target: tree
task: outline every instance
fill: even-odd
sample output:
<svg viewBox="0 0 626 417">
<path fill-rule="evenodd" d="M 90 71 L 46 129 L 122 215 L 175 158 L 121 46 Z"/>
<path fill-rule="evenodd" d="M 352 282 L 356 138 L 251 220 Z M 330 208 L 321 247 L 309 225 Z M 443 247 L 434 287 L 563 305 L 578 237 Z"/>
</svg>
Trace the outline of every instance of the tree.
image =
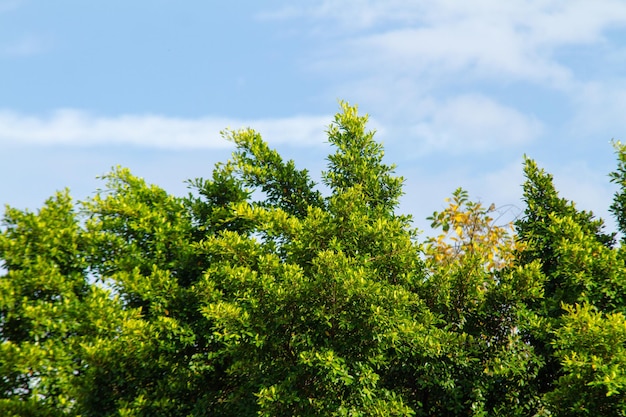
<svg viewBox="0 0 626 417">
<path fill-rule="evenodd" d="M 534 161 L 526 159 L 524 169 L 527 179 L 524 185 L 525 216 L 516 223 L 518 238 L 523 243 L 517 257 L 519 264 L 539 263 L 544 277 L 543 297 L 528 305 L 534 316 L 523 329 L 526 338 L 544 360 L 537 381 L 538 390 L 545 395 L 546 402 L 557 415 L 621 415 L 624 406 L 620 395 L 616 395 L 620 390 L 618 381 L 623 377 L 594 368 L 599 363 L 622 363 L 621 354 L 617 350 L 614 358 L 610 353 L 596 358 L 596 352 L 608 352 L 612 350 L 610 339 L 605 337 L 589 337 L 595 332 L 599 336 L 604 335 L 592 326 L 603 320 L 615 327 L 623 318 L 615 312 L 623 311 L 626 287 L 625 264 L 617 249 L 613 249 L 615 234 L 605 234 L 603 220 L 595 219 L 592 213 L 577 210 L 573 203 L 558 197 L 550 175 L 538 168 Z M 586 396 L 580 396 L 581 387 L 594 387 Z M 595 363 L 581 372 L 587 361 Z M 604 382 L 598 382 L 600 374 Z"/>
<path fill-rule="evenodd" d="M 456 389 L 441 394 L 440 402 L 448 405 L 445 414 L 460 415 L 469 407 L 473 415 L 532 415 L 542 406 L 533 388 L 540 361 L 518 331 L 528 316 L 526 304 L 542 297 L 542 281 L 535 264 L 515 268 L 515 253 L 521 246 L 512 234 L 512 224 L 497 225 L 493 216 L 498 213 L 494 205 L 485 208 L 482 204 L 470 200 L 468 192 L 460 188 L 455 190 L 446 208 L 430 217 L 432 227 L 441 231 L 439 236 L 427 238 L 425 252 L 428 277 L 421 291 L 431 310 L 441 317 L 445 329 L 457 335 L 458 343 L 451 349 L 456 357 L 447 365 L 452 371 L 452 380 Z M 432 410 L 431 414 L 442 414 L 442 408 Z M 449 400 L 458 396 L 457 405 Z"/>
<path fill-rule="evenodd" d="M 58 273 L 61 283 L 75 278 L 77 287 L 72 293 L 79 313 L 55 309 L 65 299 L 54 292 L 45 270 L 44 292 L 50 292 L 56 322 L 63 326 L 81 326 L 75 334 L 45 332 L 51 344 L 65 350 L 69 336 L 76 339 L 71 361 L 82 367 L 58 368 L 63 361 L 55 359 L 49 380 L 22 365 L 15 352 L 22 351 L 38 336 L 16 328 L 27 316 L 18 303 L 40 303 L 40 290 L 17 294 L 13 287 L 30 285 L 21 274 L 21 260 L 28 255 L 11 252 L 31 234 L 18 220 L 34 216 L 11 209 L 7 214 L 1 255 L 8 273 L 2 277 L 3 291 L 2 359 L 8 369 L 3 388 L 6 410 L 48 410 L 42 413 L 93 415 L 244 415 L 341 414 L 408 415 L 412 411 L 400 395 L 384 385 L 384 377 L 394 357 L 429 334 L 432 315 L 412 290 L 420 280 L 421 260 L 408 217 L 394 214 L 402 180 L 392 175 L 393 167 L 382 164 L 382 149 L 364 129 L 367 117 L 358 116 L 355 108 L 344 104 L 329 132 L 329 138 L 339 151 L 330 157 L 326 181 L 333 193 L 324 199 L 306 172 L 297 170 L 292 160 L 286 163 L 251 130 L 224 133 L 238 146 L 232 160 L 215 168 L 212 180 L 191 180 L 195 194 L 181 200 L 119 168 L 106 177 L 107 186 L 93 198 L 79 204 L 78 214 L 67 198 L 52 217 L 65 216 L 67 225 L 45 224 L 32 233 L 39 236 L 44 229 L 52 243 L 31 250 L 43 262 L 74 266 Z M 107 332 L 102 333 L 98 310 L 107 311 Z M 263 201 L 250 201 L 255 189 L 266 194 Z M 97 294 L 97 302 L 86 298 L 82 292 Z M 66 227 L 68 238 L 57 244 Z"/>
<path fill-rule="evenodd" d="M 6 272 L 0 280 L 0 409 L 3 415 L 28 416 L 69 415 L 89 388 L 83 381 L 92 368 L 85 354 L 99 338 L 110 339 L 117 335 L 117 325 L 131 313 L 120 310 L 116 298 L 111 298 L 107 291 L 97 286 L 90 285 L 87 257 L 89 245 L 86 233 L 81 228 L 68 192 L 62 192 L 49 199 L 37 213 L 8 208 L 4 218 L 4 230 L 0 237 L 0 257 Z"/>
<path fill-rule="evenodd" d="M 222 132 L 236 147 L 230 159 L 216 165 L 209 179 L 189 180 L 190 195 L 178 198 L 119 167 L 104 177 L 105 187 L 88 200 L 74 203 L 66 190 L 55 195 L 35 212 L 6 208 L 0 233 L 0 412 L 1 416 L 308 416 L 319 415 L 432 416 L 625 415 L 625 254 L 599 220 L 558 196 L 550 176 L 529 159 L 525 160 L 524 215 L 513 225 L 497 225 L 496 208 L 472 201 L 465 189 L 454 190 L 447 207 L 430 218 L 437 235 L 420 241 L 409 216 L 397 213 L 403 182 L 394 171 L 357 108 L 344 103 L 327 131 L 333 149 L 319 187 L 294 161 L 285 161 L 251 128 Z M 625 148 L 617 144 L 618 170 L 610 177 L 620 187 L 612 207 L 622 231 Z"/>
<path fill-rule="evenodd" d="M 616 184 L 621 188 L 615 193 L 613 203 L 610 208 L 611 213 L 614 215 L 617 221 L 619 231 L 622 235 L 622 243 L 626 242 L 626 145 L 625 145 L 619 141 L 614 141 L 613 144 L 615 150 L 618 158 L 618 165 L 616 170 L 609 174 L 611 182 Z"/>
<path fill-rule="evenodd" d="M 546 395 L 556 414 L 567 416 L 626 415 L 626 374 L 624 370 L 626 365 L 626 320 L 621 312 L 613 313 L 603 313 L 590 304 L 586 304 L 566 305 L 562 324 L 555 332 L 555 338 L 553 342 L 556 357 L 562 365 L 561 375 L 554 385 L 554 389 Z"/>
<path fill-rule="evenodd" d="M 358 116 L 355 108 L 342 103 L 343 110 L 329 130 L 329 141 L 339 149 L 329 160 L 329 170 L 323 175 L 332 195 L 322 198 L 305 172 L 295 170 L 291 161 L 286 164 L 250 130 L 228 133 L 239 147 L 227 169 L 232 169 L 241 183 L 261 189 L 269 197 L 261 203 L 241 202 L 232 206 L 234 214 L 252 226 L 248 235 L 227 230 L 201 241 L 197 248 L 211 264 L 200 285 L 219 291 L 219 297 L 204 300 L 201 309 L 205 317 L 214 324 L 213 334 L 227 363 L 226 397 L 222 399 L 221 413 L 245 415 L 409 415 L 413 412 L 400 395 L 385 386 L 385 378 L 394 360 L 408 344 L 413 345 L 428 336 L 431 315 L 411 289 L 420 278 L 419 248 L 413 241 L 407 218 L 393 214 L 400 192 L 401 180 L 390 175 L 392 168 L 381 164 L 382 150 L 364 130 L 367 117 Z"/>
</svg>

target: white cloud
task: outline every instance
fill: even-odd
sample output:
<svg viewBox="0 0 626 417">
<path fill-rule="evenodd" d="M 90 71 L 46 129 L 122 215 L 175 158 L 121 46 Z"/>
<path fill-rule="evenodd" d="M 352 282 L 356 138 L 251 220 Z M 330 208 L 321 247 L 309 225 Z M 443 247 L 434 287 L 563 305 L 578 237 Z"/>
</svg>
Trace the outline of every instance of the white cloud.
<svg viewBox="0 0 626 417">
<path fill-rule="evenodd" d="M 394 136 L 422 143 L 421 154 L 439 149 L 453 152 L 504 148 L 511 145 L 527 144 L 549 131 L 562 131 L 585 120 L 579 113 L 589 110 L 592 103 L 599 103 L 586 113 L 591 117 L 608 104 L 614 108 L 587 125 L 587 130 L 598 126 L 598 120 L 606 121 L 608 112 L 613 120 L 620 120 L 623 100 L 617 91 L 598 97 L 586 83 L 590 77 L 602 87 L 597 91 L 615 90 L 605 74 L 610 73 L 619 78 L 619 60 L 606 66 L 607 54 L 619 47 L 618 30 L 626 30 L 626 2 L 619 0 L 512 0 L 438 1 L 418 0 L 410 2 L 399 0 L 348 0 L 343 2 L 321 0 L 296 3 L 265 17 L 308 23 L 301 26 L 321 42 L 304 63 L 302 68 L 336 81 L 328 90 L 327 96 L 349 98 L 374 114 L 388 127 L 395 127 Z M 576 50 L 584 47 L 586 59 L 596 58 L 597 62 L 582 61 Z M 397 128 L 413 122 L 413 130 Z M 521 99 L 503 96 L 520 93 Z M 534 115 L 528 109 L 534 106 L 538 109 Z M 446 99 L 452 94 L 462 94 L 457 98 Z M 606 67 L 601 75 L 597 68 Z"/>
<path fill-rule="evenodd" d="M 426 77 L 440 81 L 453 74 L 459 74 L 463 77 L 490 77 L 501 78 L 505 76 L 534 81 L 547 81 L 560 85 L 566 84 L 570 76 L 569 70 L 543 56 L 538 49 L 534 48 L 510 27 L 503 25 L 488 26 L 477 20 L 470 20 L 436 27 L 403 29 L 361 37 L 347 42 L 345 49 L 339 52 L 343 55 L 353 50 L 353 58 L 346 66 L 366 65 L 364 61 L 375 62 L 374 71 L 391 69 L 398 73 Z"/>
<path fill-rule="evenodd" d="M 517 146 L 533 141 L 542 132 L 542 125 L 537 119 L 525 115 L 512 108 L 503 105 L 487 97 L 478 95 L 467 95 L 456 97 L 445 102 L 431 102 L 431 109 L 426 108 L 419 119 L 423 120 L 412 127 L 412 134 L 417 137 L 421 153 L 427 153 L 433 151 L 446 150 L 452 153 L 459 153 L 469 151 L 475 151 L 496 150 L 503 147 Z"/>
<path fill-rule="evenodd" d="M 575 88 L 571 83 L 575 77 L 570 68 L 558 59 L 557 52 L 564 47 L 601 44 L 608 41 L 607 30 L 626 27 L 626 2 L 619 0 L 603 0 L 592 2 L 585 0 L 542 0 L 538 1 L 518 0 L 479 0 L 468 2 L 453 0 L 408 2 L 397 0 L 355 0 L 340 2 L 325 0 L 279 10 L 271 17 L 285 19 L 307 19 L 312 21 L 315 34 L 335 33 L 334 38 L 320 51 L 314 68 L 335 72 L 339 69 L 351 72 L 406 75 L 436 80 L 445 85 L 451 77 L 477 77 L 483 80 L 522 80 L 564 90 Z"/>
<path fill-rule="evenodd" d="M 155 115 L 124 115 L 112 117 L 95 116 L 87 112 L 73 109 L 62 109 L 54 112 L 46 117 L 26 115 L 6 110 L 0 112 L 0 144 L 51 145 L 83 146 L 119 144 L 170 149 L 218 149 L 231 147 L 230 143 L 221 137 L 219 132 L 227 128 L 251 127 L 261 133 L 269 143 L 299 146 L 315 146 L 324 144 L 326 127 L 332 119 L 327 116 L 297 116 L 279 119 L 242 120 L 208 117 L 193 119 L 178 118 Z"/>
<path fill-rule="evenodd" d="M 409 2 L 402 0 L 349 0 L 338 2 L 330 0 L 302 2 L 277 10 L 264 13 L 260 17 L 278 19 L 291 19 L 300 18 L 337 23 L 346 30 L 354 32 L 379 28 L 388 25 L 410 27 L 436 27 L 475 21 L 481 22 L 486 25 L 492 25 L 513 27 L 533 41 L 551 44 L 589 42 L 594 42 L 600 39 L 604 30 L 614 25 L 623 25 L 626 18 L 626 4 L 620 0 L 601 0 L 594 2 L 583 0 L 512 0 L 505 2 L 497 0 L 477 0 L 470 2 L 460 2 L 456 0 L 442 0 L 438 1 L 420 0 Z"/>
</svg>

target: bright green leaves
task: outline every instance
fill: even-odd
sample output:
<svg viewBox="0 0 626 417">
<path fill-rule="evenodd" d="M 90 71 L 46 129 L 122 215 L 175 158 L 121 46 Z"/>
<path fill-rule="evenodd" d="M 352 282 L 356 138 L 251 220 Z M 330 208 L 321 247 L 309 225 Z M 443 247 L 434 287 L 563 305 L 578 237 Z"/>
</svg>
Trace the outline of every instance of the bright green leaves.
<svg viewBox="0 0 626 417">
<path fill-rule="evenodd" d="M 550 274 L 555 263 L 555 257 L 552 243 L 548 229 L 552 223 L 553 216 L 564 217 L 569 217 L 581 228 L 583 233 L 591 237 L 606 246 L 612 246 L 614 236 L 603 233 L 604 225 L 602 220 L 594 218 L 593 213 L 577 210 L 573 203 L 559 197 L 553 183 L 552 176 L 539 168 L 533 160 L 525 159 L 524 170 L 526 178 L 524 185 L 524 200 L 526 204 L 523 218 L 514 223 L 520 240 L 525 243 L 524 249 L 520 254 L 520 260 L 524 263 L 537 259 L 541 259 L 545 273 Z"/>
<path fill-rule="evenodd" d="M 623 306 L 624 281 L 623 277 L 624 265 L 610 245 L 614 236 L 603 234 L 603 220 L 596 220 L 592 213 L 576 210 L 573 204 L 559 197 L 552 183 L 552 177 L 538 168 L 534 161 L 527 160 L 525 167 L 527 180 L 524 186 L 524 196 L 527 205 L 524 218 L 516 222 L 519 238 L 523 244 L 518 256 L 520 263 L 541 262 L 543 272 L 546 276 L 544 310 L 540 313 L 550 317 L 558 317 L 562 312 L 560 303 L 574 303 L 588 301 L 603 309 L 617 309 Z"/>
<path fill-rule="evenodd" d="M 364 130 L 369 116 L 359 116 L 357 107 L 350 106 L 345 102 L 340 102 L 342 112 L 337 114 L 328 131 L 329 142 L 336 147 L 337 151 L 328 157 L 329 162 L 328 171 L 323 174 L 324 181 L 333 191 L 335 195 L 343 194 L 352 188 L 356 188 L 360 197 L 359 201 L 371 210 L 389 213 L 395 208 L 402 193 L 403 178 L 393 176 L 394 165 L 389 166 L 382 162 L 384 152 L 381 144 L 374 141 L 374 132 Z"/>
<path fill-rule="evenodd" d="M 565 306 L 566 314 L 563 318 L 563 324 L 555 333 L 553 344 L 555 354 L 561 361 L 564 373 L 555 384 L 555 389 L 548 396 L 556 413 L 560 415 L 575 416 L 608 415 L 624 415 L 626 411 L 626 341 L 626 320 L 621 313 L 604 314 L 588 304 Z"/>
<path fill-rule="evenodd" d="M 116 303 L 105 291 L 89 282 L 87 256 L 90 252 L 89 239 L 79 225 L 79 220 L 67 192 L 63 192 L 48 200 L 43 208 L 36 213 L 24 212 L 8 208 L 4 218 L 5 228 L 0 236 L 0 258 L 4 263 L 7 272 L 0 277 L 0 387 L 0 414 L 5 415 L 72 415 L 81 409 L 76 400 L 82 397 L 90 365 L 84 350 L 98 337 L 113 338 L 118 325 Z"/>
<path fill-rule="evenodd" d="M 271 150 L 258 133 L 250 129 L 223 132 L 224 136 L 236 144 L 237 150 L 233 155 L 233 163 L 243 183 L 249 187 L 258 187 L 266 194 L 263 206 L 279 208 L 299 218 L 305 217 L 309 206 L 321 207 L 323 204 L 320 192 L 314 189 L 315 184 L 309 177 L 307 170 L 297 170 L 293 161 L 283 162 L 277 151 Z"/>
<path fill-rule="evenodd" d="M 621 188 L 615 193 L 613 203 L 610 208 L 611 213 L 616 217 L 619 230 L 622 234 L 622 243 L 626 242 L 626 145 L 619 141 L 614 141 L 613 144 L 618 161 L 617 169 L 609 174 L 611 182 L 615 183 Z"/>
<path fill-rule="evenodd" d="M 89 215 L 87 226 L 95 248 L 93 263 L 98 265 L 98 272 L 106 276 L 111 273 L 139 268 L 142 273 L 149 274 L 154 264 L 180 275 L 180 281 L 186 284 L 195 278 L 186 275 L 193 272 L 188 270 L 184 260 L 189 256 L 188 237 L 191 231 L 191 220 L 182 201 L 169 195 L 163 190 L 155 186 L 148 185 L 140 178 L 135 177 L 126 169 L 119 168 L 103 178 L 107 180 L 107 189 L 98 193 L 94 198 L 84 203 L 84 209 Z"/>
<path fill-rule="evenodd" d="M 98 389 L 90 391 L 85 401 L 90 409 L 101 409 L 128 415 L 187 415 L 195 404 L 185 400 L 192 396 L 198 400 L 198 387 L 206 384 L 207 375 L 212 375 L 212 367 L 198 366 L 198 357 L 209 353 L 208 341 L 201 332 L 210 331 L 197 306 L 197 287 L 208 261 L 198 254 L 193 242 L 207 232 L 206 223 L 213 225 L 209 219 L 202 219 L 192 204 L 170 195 L 158 187 L 146 184 L 144 180 L 131 175 L 128 170 L 118 168 L 106 177 L 108 187 L 83 205 L 88 217 L 86 228 L 91 244 L 90 259 L 97 278 L 113 290 L 122 302 L 123 319 L 117 326 L 119 332 L 117 337 L 98 341 L 99 350 L 90 353 L 97 365 L 88 373 Z M 212 296 L 211 289 L 203 289 L 203 295 Z"/>
<path fill-rule="evenodd" d="M 7 269 L 12 270 L 26 269 L 32 265 L 41 262 L 42 255 L 46 255 L 46 261 L 55 265 L 63 273 L 81 273 L 86 266 L 83 250 L 82 239 L 78 232 L 79 228 L 75 215 L 73 204 L 67 191 L 58 193 L 47 201 L 37 214 L 8 207 L 3 220 L 5 228 L 0 241 L 0 255 Z"/>
<path fill-rule="evenodd" d="M 305 171 L 296 170 L 293 162 L 284 163 L 276 151 L 270 150 L 257 133 L 247 130 L 228 133 L 238 147 L 231 161 L 217 168 L 225 174 L 217 180 L 237 180 L 237 185 L 263 192 L 267 198 L 258 203 L 232 199 L 227 206 L 230 221 L 249 225 L 247 230 L 223 230 L 195 244 L 198 254 L 210 264 L 194 289 L 209 296 L 200 300 L 200 310 L 212 329 L 210 340 L 215 360 L 225 367 L 221 378 L 224 396 L 214 401 L 214 413 L 277 415 L 408 415 L 412 410 L 398 394 L 384 386 L 411 349 L 425 349 L 425 338 L 434 319 L 413 291 L 421 279 L 420 251 L 406 217 L 394 216 L 393 210 L 400 194 L 401 180 L 391 177 L 391 168 L 382 164 L 382 149 L 365 130 L 366 118 L 358 117 L 355 109 L 343 104 L 344 112 L 330 129 L 331 143 L 338 148 L 330 167 L 338 185 L 328 197 L 322 198 Z M 439 340 L 428 342 L 437 346 Z"/>
<path fill-rule="evenodd" d="M 184 201 L 192 217 L 194 225 L 193 231 L 195 240 L 199 240 L 206 236 L 210 236 L 222 230 L 229 230 L 244 233 L 248 232 L 251 226 L 249 222 L 240 218 L 233 213 L 231 205 L 246 202 L 250 196 L 250 192 L 245 190 L 242 180 L 234 176 L 233 167 L 218 164 L 213 171 L 211 181 L 200 178 L 189 181 L 190 187 L 197 192 L 199 196 L 190 194 Z"/>
<path fill-rule="evenodd" d="M 623 310 L 626 305 L 626 266 L 616 250 L 609 249 L 595 239 L 585 234 L 583 229 L 570 217 L 561 218 L 554 215 L 549 231 L 554 237 L 555 254 L 559 262 L 555 264 L 554 272 L 550 277 L 559 284 L 554 290 L 553 298 L 554 303 L 559 302 L 570 304 L 587 301 L 603 311 Z"/>
<path fill-rule="evenodd" d="M 623 327 L 623 316 L 614 312 L 623 312 L 626 306 L 624 296 L 626 292 L 625 266 L 619 249 L 612 249 L 614 236 L 603 232 L 603 221 L 594 219 L 592 213 L 576 210 L 574 204 L 558 197 L 550 175 L 539 169 L 534 161 L 526 160 L 525 169 L 527 180 L 524 186 L 525 216 L 516 223 L 519 237 L 523 244 L 518 256 L 519 264 L 539 263 L 544 277 L 544 298 L 529 304 L 537 324 L 528 328 L 534 348 L 543 358 L 544 365 L 540 371 L 537 382 L 539 393 L 543 394 L 547 405 L 559 415 L 622 415 L 625 409 L 621 376 L 614 373 L 623 360 L 621 351 Z M 623 164 L 619 146 L 616 147 L 620 160 L 617 173 L 612 174 L 612 180 L 623 186 L 621 179 Z M 617 192 L 612 210 L 620 222 L 620 201 L 623 190 Z M 611 392 L 611 399 L 604 395 Z"/>
<path fill-rule="evenodd" d="M 105 177 L 107 187 L 76 207 L 66 192 L 57 194 L 35 213 L 7 208 L 0 237 L 0 258 L 4 267 L 0 280 L 0 415 L 165 416 L 371 416 L 449 416 L 608 415 L 626 415 L 626 320 L 626 268 L 623 248 L 614 249 L 613 235 L 604 233 L 602 222 L 558 196 L 551 177 L 531 160 L 525 160 L 524 216 L 516 222 L 516 236 L 509 225 L 497 225 L 495 207 L 471 201 L 467 192 L 457 188 L 445 209 L 429 218 L 438 235 L 419 243 L 409 217 L 395 214 L 404 181 L 383 160 L 383 149 L 355 108 L 344 103 L 327 132 L 333 149 L 322 177 L 330 192 L 323 196 L 305 170 L 299 170 L 248 128 L 223 133 L 236 147 L 231 160 L 216 166 L 210 179 L 189 181 L 194 194 L 179 199 L 118 167 Z M 624 233 L 625 148 L 617 142 L 618 168 L 610 177 L 620 187 L 611 209 Z"/>
<path fill-rule="evenodd" d="M 416 317 L 427 316 L 419 299 L 412 293 L 401 287 L 392 286 L 378 275 L 374 258 L 364 265 L 359 252 L 351 248 L 349 256 L 341 250 L 343 240 L 331 238 L 345 223 L 317 208 L 309 208 L 306 218 L 298 219 L 278 209 L 267 209 L 238 205 L 234 211 L 256 222 L 259 233 L 274 235 L 283 232 L 284 245 L 279 257 L 273 254 L 273 244 L 259 242 L 232 232 L 224 232 L 200 243 L 198 247 L 212 263 L 201 283 L 220 292 L 219 296 L 209 300 L 201 309 L 206 319 L 213 323 L 213 335 L 218 351 L 229 363 L 224 380 L 225 387 L 233 385 L 223 407 L 234 413 L 258 409 L 262 415 L 341 415 L 348 412 L 363 415 L 403 415 L 410 411 L 395 394 L 376 384 L 389 361 L 386 352 L 414 342 L 422 328 L 413 324 Z M 384 223 L 370 225 L 365 220 L 360 226 L 384 230 Z M 380 259 L 381 264 L 393 262 L 393 253 Z M 389 409 L 382 406 L 388 402 L 395 405 Z M 410 232 L 406 231 L 406 239 L 410 243 Z"/>
</svg>

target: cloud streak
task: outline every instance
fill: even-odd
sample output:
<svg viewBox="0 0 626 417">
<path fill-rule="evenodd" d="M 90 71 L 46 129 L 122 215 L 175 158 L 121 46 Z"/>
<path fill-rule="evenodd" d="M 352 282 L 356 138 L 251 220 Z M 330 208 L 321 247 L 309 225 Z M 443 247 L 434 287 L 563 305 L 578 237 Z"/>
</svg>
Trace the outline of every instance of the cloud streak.
<svg viewBox="0 0 626 417">
<path fill-rule="evenodd" d="M 607 41 L 605 34 L 609 29 L 626 27 L 626 2 L 610 0 L 591 3 L 583 0 L 529 2 L 525 0 L 502 2 L 498 0 L 481 0 L 469 3 L 447 0 L 435 2 L 361 1 L 355 0 L 347 3 L 319 2 L 316 7 L 302 8 L 300 18 L 314 19 L 329 26 L 338 24 L 345 32 L 338 35 L 335 50 L 326 52 L 326 61 L 321 67 L 344 68 L 349 71 L 362 70 L 404 73 L 444 80 L 450 75 L 462 73 L 465 78 L 471 75 L 478 78 L 505 77 L 562 88 L 570 87 L 573 76 L 570 69 L 555 57 L 559 49 L 570 46 L 599 44 Z M 297 17 L 293 8 L 285 16 Z"/>
<path fill-rule="evenodd" d="M 612 131 L 617 136 L 623 132 L 616 116 L 626 109 L 624 78 L 618 70 L 623 59 L 606 55 L 611 51 L 622 51 L 623 34 L 626 29 L 626 2 L 615 0 L 592 2 L 581 0 L 502 1 L 498 0 L 455 1 L 349 0 L 345 2 L 319 0 L 287 6 L 264 18 L 305 23 L 311 35 L 325 41 L 311 56 L 306 68 L 318 75 L 341 80 L 328 91 L 357 102 L 381 118 L 387 126 L 412 125 L 408 132 L 419 145 L 422 152 L 496 149 L 530 143 L 539 139 L 551 140 L 565 131 L 574 140 L 590 140 L 582 132 Z M 554 124 L 550 122 L 553 113 L 562 113 Z M 586 128 L 578 127 L 583 120 Z M 541 134 L 554 135 L 549 139 Z"/>
<path fill-rule="evenodd" d="M 529 143 L 536 139 L 541 133 L 543 128 L 541 122 L 514 109 L 503 105 L 487 97 L 479 95 L 464 95 L 455 97 L 447 101 L 434 103 L 419 117 L 421 121 L 412 127 L 412 131 L 419 141 L 422 153 L 445 150 L 452 153 L 462 153 L 468 151 L 491 151 L 506 147 L 517 146 Z"/>
<path fill-rule="evenodd" d="M 111 117 L 97 116 L 84 111 L 73 109 L 60 109 L 45 117 L 22 114 L 7 110 L 0 111 L 0 145 L 59 145 L 74 146 L 123 145 L 167 149 L 222 149 L 231 147 L 230 143 L 221 137 L 219 132 L 227 128 L 236 129 L 250 127 L 261 133 L 268 143 L 297 146 L 319 146 L 324 144 L 326 127 L 332 119 L 328 116 L 299 116 L 275 119 L 241 120 L 224 118 L 208 117 L 193 119 L 178 118 L 155 115 L 123 115 Z"/>
</svg>

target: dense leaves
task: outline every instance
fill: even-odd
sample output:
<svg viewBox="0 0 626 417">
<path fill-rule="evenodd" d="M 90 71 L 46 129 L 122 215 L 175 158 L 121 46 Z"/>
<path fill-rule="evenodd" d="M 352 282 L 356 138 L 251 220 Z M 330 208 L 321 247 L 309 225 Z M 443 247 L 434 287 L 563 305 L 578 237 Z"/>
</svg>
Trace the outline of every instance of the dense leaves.
<svg viewBox="0 0 626 417">
<path fill-rule="evenodd" d="M 318 416 L 439 416 L 626 415 L 626 281 L 623 249 L 592 213 L 577 210 L 573 203 L 559 197 L 550 176 L 529 159 L 525 159 L 524 214 L 514 224 L 500 224 L 497 208 L 473 201 L 464 189 L 454 191 L 445 208 L 430 217 L 435 235 L 421 239 L 408 216 L 396 213 L 404 180 L 397 176 L 356 107 L 344 103 L 327 131 L 333 150 L 319 186 L 292 161 L 285 161 L 252 129 L 223 132 L 236 148 L 230 160 L 216 165 L 209 179 L 190 180 L 190 195 L 177 198 L 118 167 L 104 177 L 105 187 L 88 200 L 74 203 L 66 190 L 54 195 L 36 213 L 7 207 L 0 236 L 0 412 L 1 416 Z M 626 187 L 626 147 L 615 142 L 619 165 L 610 178 L 618 187 L 612 209 L 623 237 Z"/>
</svg>

